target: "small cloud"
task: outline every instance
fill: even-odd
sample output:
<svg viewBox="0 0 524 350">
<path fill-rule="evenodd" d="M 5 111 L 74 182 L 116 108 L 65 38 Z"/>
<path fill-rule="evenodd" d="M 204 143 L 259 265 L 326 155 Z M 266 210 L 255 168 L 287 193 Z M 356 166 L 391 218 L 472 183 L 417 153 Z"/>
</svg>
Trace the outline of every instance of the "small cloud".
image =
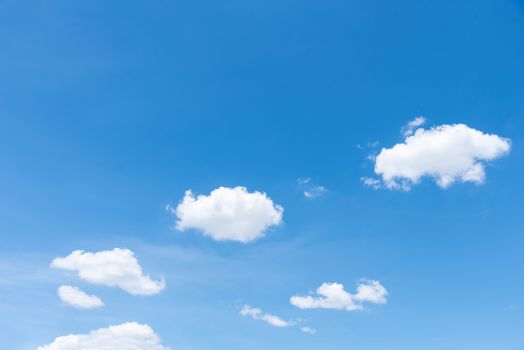
<svg viewBox="0 0 524 350">
<path fill-rule="evenodd" d="M 354 300 L 361 303 L 366 302 L 377 304 L 383 304 L 387 303 L 387 297 L 388 293 L 386 289 L 381 285 L 379 281 L 373 280 L 367 280 L 363 279 L 357 287 L 357 292 L 353 296 Z"/>
<path fill-rule="evenodd" d="M 382 186 L 382 184 L 380 180 L 374 178 L 366 177 L 361 177 L 361 180 L 364 185 L 364 186 L 369 187 L 376 190 L 381 188 Z"/>
<path fill-rule="evenodd" d="M 89 309 L 100 308 L 104 306 L 103 301 L 98 297 L 94 295 L 89 295 L 84 292 L 78 288 L 73 286 L 65 285 L 61 285 L 58 289 L 57 293 L 61 300 L 70 305 L 77 308 L 84 309 Z"/>
<path fill-rule="evenodd" d="M 264 322 L 273 327 L 284 328 L 297 326 L 304 321 L 297 318 L 290 320 L 285 320 L 280 317 L 263 311 L 259 308 L 252 307 L 248 305 L 244 305 L 241 309 L 239 313 L 245 317 L 250 317 L 255 320 L 259 320 Z M 299 328 L 302 332 L 310 334 L 315 334 L 317 330 L 307 326 L 303 326 Z"/>
<path fill-rule="evenodd" d="M 356 293 L 352 294 L 344 290 L 344 285 L 337 283 L 323 283 L 316 291 L 317 296 L 292 296 L 290 299 L 291 304 L 302 309 L 313 309 L 317 308 L 353 311 L 362 310 L 364 302 L 379 304 L 383 304 L 387 302 L 388 291 L 377 281 L 371 280 L 363 280 L 357 287 Z"/>
<path fill-rule="evenodd" d="M 268 313 L 264 313 L 261 309 L 252 307 L 248 305 L 244 305 L 240 311 L 240 315 L 244 316 L 248 316 L 256 320 L 261 320 L 274 327 L 278 327 L 283 328 L 292 325 L 292 322 L 284 320 L 277 316 Z"/>
<path fill-rule="evenodd" d="M 152 295 L 161 292 L 165 287 L 165 280 L 156 281 L 144 274 L 133 252 L 128 249 L 116 248 L 110 251 L 102 251 L 93 253 L 80 250 L 73 251 L 69 256 L 55 258 L 51 263 L 51 267 L 71 271 L 77 272 L 79 277 L 88 282 L 98 285 L 110 286 L 111 287 L 116 286 L 133 295 Z"/>
<path fill-rule="evenodd" d="M 297 178 L 297 183 L 299 186 L 303 186 L 308 184 L 309 182 L 310 184 L 311 179 L 309 178 L 299 178 L 298 180 Z"/>
<path fill-rule="evenodd" d="M 264 236 L 267 230 L 273 226 L 281 225 L 284 210 L 282 206 L 276 204 L 264 193 L 256 191 L 251 193 L 244 187 L 239 186 L 234 188 L 220 187 L 214 190 L 208 195 L 199 195 L 195 197 L 190 190 L 186 191 L 184 197 L 175 209 L 169 205 L 165 208 L 171 213 L 177 216 L 178 220 L 176 224 L 177 229 L 183 231 L 187 229 L 196 229 L 202 231 L 204 235 L 218 241 L 238 241 L 244 243 L 248 243 Z"/>
<path fill-rule="evenodd" d="M 420 116 L 416 118 L 407 123 L 406 125 L 401 128 L 401 132 L 404 137 L 411 136 L 417 128 L 425 124 L 426 122 L 426 118 L 422 116 Z"/>
<path fill-rule="evenodd" d="M 315 198 L 320 196 L 327 192 L 327 190 L 325 187 L 321 186 L 314 186 L 316 187 L 312 187 L 306 190 L 304 190 L 304 196 L 308 198 Z"/>
<path fill-rule="evenodd" d="M 304 333 L 305 333 L 309 334 L 314 335 L 317 333 L 317 330 L 308 326 L 304 326 L 299 329 Z"/>
<path fill-rule="evenodd" d="M 372 141 L 374 142 L 369 142 L 363 145 L 364 144 L 358 144 L 357 143 L 356 148 L 360 150 L 371 149 L 375 149 L 381 143 L 378 141 Z"/>
<path fill-rule="evenodd" d="M 313 185 L 310 178 L 299 178 L 298 180 L 297 178 L 297 183 L 298 187 L 302 190 L 305 197 L 308 198 L 314 198 L 319 197 L 326 193 L 327 189 L 323 186 Z"/>
<path fill-rule="evenodd" d="M 373 142 L 368 142 L 367 144 L 363 145 L 360 144 L 356 147 L 360 150 L 366 151 L 368 153 L 366 156 L 366 160 L 374 162 L 378 153 L 377 151 L 377 147 L 378 147 L 380 143 L 379 141 L 375 141 Z"/>
</svg>

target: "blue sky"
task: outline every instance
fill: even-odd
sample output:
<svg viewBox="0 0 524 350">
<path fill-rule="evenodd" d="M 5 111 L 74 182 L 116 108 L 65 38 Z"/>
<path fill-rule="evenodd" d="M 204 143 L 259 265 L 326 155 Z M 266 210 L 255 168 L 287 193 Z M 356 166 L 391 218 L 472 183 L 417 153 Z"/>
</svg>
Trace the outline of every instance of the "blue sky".
<svg viewBox="0 0 524 350">
<path fill-rule="evenodd" d="M 58 336 L 76 334 L 133 321 L 150 325 L 171 350 L 357 349 L 361 350 L 524 349 L 524 300 L 522 211 L 524 54 L 524 1 L 337 1 L 253 0 L 137 2 L 0 1 L 0 214 L 0 328 L 1 349 L 29 350 L 51 343 Z M 380 151 L 407 142 L 400 129 L 419 115 L 427 118 L 423 128 L 460 124 L 507 141 L 512 149 L 482 163 L 486 178 L 476 183 L 459 180 L 444 189 L 430 175 L 412 183 L 409 190 L 389 188 L 374 170 Z M 196 195 L 208 195 L 219 186 L 265 192 L 272 202 L 284 208 L 282 220 L 253 242 L 217 241 L 197 228 L 176 229 L 177 215 L 165 210 L 167 206 L 177 207 L 189 188 Z M 167 287 L 156 295 L 134 296 L 119 288 L 90 283 L 72 273 L 49 267 L 52 260 L 78 250 L 98 252 L 124 247 L 133 251 L 144 273 L 155 280 L 164 279 Z M 290 303 L 290 296 L 312 293 L 323 283 L 342 283 L 351 294 L 363 279 L 378 280 L 387 290 L 387 304 L 366 303 L 362 310 L 300 309 Z M 72 285 L 103 299 L 106 307 L 90 310 L 73 309 L 56 296 L 59 285 Z M 238 314 L 245 303 L 286 320 L 300 319 L 299 325 L 281 328 Z M 306 198 L 297 180 L 305 178 L 327 190 L 315 198 Z M 362 177 L 382 181 L 379 189 L 363 185 Z M 315 336 L 299 331 L 300 325 L 317 329 Z M 455 159 L 457 148 L 452 148 L 448 159 Z"/>
</svg>

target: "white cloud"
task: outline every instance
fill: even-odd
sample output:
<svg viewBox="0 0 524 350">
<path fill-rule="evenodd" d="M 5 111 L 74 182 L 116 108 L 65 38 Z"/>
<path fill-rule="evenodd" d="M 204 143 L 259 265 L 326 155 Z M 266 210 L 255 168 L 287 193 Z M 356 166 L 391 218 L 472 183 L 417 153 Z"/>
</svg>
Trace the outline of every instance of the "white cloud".
<svg viewBox="0 0 524 350">
<path fill-rule="evenodd" d="M 302 309 L 322 308 L 331 309 L 345 309 L 349 311 L 357 310 L 361 308 L 360 305 L 355 304 L 352 295 L 344 290 L 343 284 L 333 283 L 323 283 L 317 290 L 318 297 L 308 296 L 295 296 L 291 297 L 290 302 L 295 306 Z"/>
<path fill-rule="evenodd" d="M 142 270 L 133 252 L 127 249 L 116 248 L 110 251 L 102 251 L 94 253 L 81 251 L 81 250 L 74 251 L 66 257 L 55 258 L 51 263 L 51 267 L 77 272 L 79 277 L 84 280 L 94 284 L 108 286 L 116 286 L 133 295 L 148 295 L 157 294 L 165 288 L 165 282 L 163 279 L 159 281 L 154 281 L 148 276 L 143 274 Z"/>
<path fill-rule="evenodd" d="M 65 285 L 61 285 L 58 289 L 57 293 L 61 300 L 70 305 L 77 308 L 88 309 L 99 308 L 104 306 L 103 301 L 98 297 L 94 295 L 89 295 L 84 292 L 78 288 L 73 286 Z"/>
<path fill-rule="evenodd" d="M 391 148 L 383 148 L 375 161 L 375 173 L 380 176 L 385 187 L 392 189 L 401 189 L 408 190 L 412 185 L 420 182 L 422 177 L 432 177 L 441 188 L 446 188 L 457 181 L 481 184 L 485 181 L 485 162 L 493 160 L 508 153 L 511 147 L 510 140 L 493 134 L 486 134 L 462 124 L 443 125 L 426 130 L 422 128 L 417 129 L 413 135 L 406 137 L 403 143 L 397 144 Z"/>
<path fill-rule="evenodd" d="M 370 187 L 374 189 L 378 189 L 382 187 L 382 184 L 380 180 L 374 178 L 366 177 L 361 177 L 361 180 L 365 186 Z"/>
<path fill-rule="evenodd" d="M 353 299 L 358 302 L 368 302 L 378 304 L 385 304 L 387 301 L 387 291 L 378 281 L 374 280 L 369 280 L 359 284 L 357 287 L 357 293 L 353 295 Z"/>
<path fill-rule="evenodd" d="M 304 178 L 299 178 L 297 179 L 297 183 L 299 186 L 303 186 L 309 184 L 311 180 L 311 178 L 306 177 Z"/>
<path fill-rule="evenodd" d="M 269 227 L 279 225 L 282 221 L 283 207 L 275 204 L 266 194 L 257 191 L 249 193 L 245 187 L 233 187 L 235 188 L 221 187 L 214 190 L 208 195 L 199 195 L 195 197 L 190 190 L 186 192 L 184 198 L 175 209 L 169 206 L 166 208 L 171 212 L 176 215 L 178 219 L 176 227 L 180 230 L 184 230 L 192 228 L 200 230 L 207 236 L 219 241 L 229 240 L 247 243 L 264 236 Z"/>
<path fill-rule="evenodd" d="M 358 285 L 356 294 L 351 294 L 344 290 L 344 285 L 337 283 L 323 283 L 316 291 L 317 296 L 292 296 L 290 299 L 291 304 L 302 309 L 311 309 L 318 308 L 354 311 L 363 309 L 363 302 L 382 304 L 387 302 L 387 291 L 378 281 L 368 280 L 364 280 Z"/>
<path fill-rule="evenodd" d="M 317 330 L 312 328 L 308 326 L 304 326 L 299 329 L 304 333 L 307 333 L 312 335 L 316 334 Z"/>
<path fill-rule="evenodd" d="M 261 320 L 274 327 L 279 327 L 281 328 L 290 326 L 292 323 L 284 320 L 277 316 L 268 313 L 264 313 L 261 309 L 252 307 L 248 305 L 244 305 L 240 311 L 241 316 L 247 316 L 251 317 L 256 320 Z"/>
<path fill-rule="evenodd" d="M 309 198 L 313 198 L 318 197 L 324 194 L 327 190 L 325 187 L 321 186 L 314 186 L 303 191 L 305 197 Z"/>
<path fill-rule="evenodd" d="M 302 189 L 303 193 L 306 198 L 315 198 L 320 196 L 326 193 L 327 189 L 323 186 L 321 186 L 313 185 L 310 178 L 299 178 L 298 180 L 297 178 L 297 183 L 298 187 Z"/>
<path fill-rule="evenodd" d="M 407 123 L 401 130 L 402 134 L 406 137 L 412 135 L 416 129 L 426 123 L 426 118 L 422 116 L 420 116 L 416 118 Z"/>
<path fill-rule="evenodd" d="M 47 345 L 41 346 L 36 350 L 133 350 L 169 350 L 169 348 L 162 345 L 159 336 L 147 325 L 136 323 L 125 323 L 120 325 L 103 328 L 93 331 L 88 334 L 69 335 L 56 338 L 53 342 Z"/>
</svg>

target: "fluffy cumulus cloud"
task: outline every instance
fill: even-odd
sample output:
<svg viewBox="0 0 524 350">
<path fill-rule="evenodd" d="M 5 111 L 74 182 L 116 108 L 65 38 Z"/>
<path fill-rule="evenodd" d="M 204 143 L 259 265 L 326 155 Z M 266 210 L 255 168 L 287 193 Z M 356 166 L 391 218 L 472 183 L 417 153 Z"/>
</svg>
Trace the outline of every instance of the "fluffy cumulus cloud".
<svg viewBox="0 0 524 350">
<path fill-rule="evenodd" d="M 384 304 L 387 302 L 387 298 L 388 292 L 378 281 L 374 280 L 367 280 L 358 285 L 356 292 L 353 296 L 353 298 L 356 302 L 361 303 L 366 302 L 378 304 Z"/>
<path fill-rule="evenodd" d="M 84 292 L 78 288 L 73 286 L 65 285 L 61 285 L 58 289 L 57 293 L 61 300 L 70 305 L 77 308 L 86 309 L 91 309 L 103 307 L 104 305 L 103 301 L 98 297 L 93 295 L 89 295 Z"/>
<path fill-rule="evenodd" d="M 231 188 L 219 187 L 207 195 L 199 195 L 195 197 L 191 191 L 186 191 L 185 196 L 176 208 L 168 207 L 167 209 L 176 215 L 178 219 L 176 226 L 178 230 L 195 229 L 201 230 L 207 236 L 219 241 L 231 240 L 246 243 L 253 241 L 263 236 L 269 227 L 281 224 L 284 209 L 279 205 L 274 204 L 272 200 L 264 193 L 258 192 L 248 192 L 245 187 L 237 187 Z"/>
<path fill-rule="evenodd" d="M 429 129 L 419 128 L 405 138 L 404 142 L 397 144 L 390 148 L 383 148 L 375 160 L 375 172 L 381 179 L 381 184 L 387 188 L 408 190 L 411 186 L 420 182 L 423 177 L 433 178 L 441 188 L 446 188 L 456 182 L 470 182 L 482 185 L 485 179 L 485 163 L 509 153 L 511 147 L 510 140 L 493 134 L 487 134 L 463 124 L 455 124 L 453 125 L 443 125 Z M 364 177 L 364 183 L 375 188 L 378 186 L 377 182 Z"/>
<path fill-rule="evenodd" d="M 344 285 L 337 283 L 324 283 L 316 291 L 317 295 L 299 296 L 295 296 L 291 297 L 290 302 L 295 306 L 302 309 L 312 309 L 317 308 L 343 310 L 351 311 L 362 310 L 364 302 L 379 304 L 387 303 L 387 291 L 378 281 L 368 280 L 363 280 L 357 287 L 356 293 L 352 294 L 344 290 Z"/>
<path fill-rule="evenodd" d="M 292 323 L 284 320 L 277 316 L 268 313 L 264 313 L 261 309 L 252 307 L 248 305 L 244 305 L 240 311 L 241 316 L 247 316 L 257 320 L 261 320 L 274 327 L 281 327 L 281 328 L 290 326 Z"/>
<path fill-rule="evenodd" d="M 85 252 L 80 250 L 74 251 L 69 256 L 56 258 L 52 261 L 51 267 L 77 272 L 79 277 L 84 280 L 94 284 L 114 287 L 119 287 L 125 291 L 133 295 L 150 295 L 157 294 L 165 288 L 165 280 L 156 281 L 144 274 L 133 252 L 127 249 L 116 248 L 110 251 L 90 252 Z"/>
<path fill-rule="evenodd" d="M 149 326 L 137 323 L 126 323 L 119 325 L 100 329 L 93 331 L 88 334 L 70 335 L 58 337 L 50 344 L 38 347 L 38 350 L 134 350 L 169 350 L 169 348 L 161 344 L 159 336 Z"/>
</svg>

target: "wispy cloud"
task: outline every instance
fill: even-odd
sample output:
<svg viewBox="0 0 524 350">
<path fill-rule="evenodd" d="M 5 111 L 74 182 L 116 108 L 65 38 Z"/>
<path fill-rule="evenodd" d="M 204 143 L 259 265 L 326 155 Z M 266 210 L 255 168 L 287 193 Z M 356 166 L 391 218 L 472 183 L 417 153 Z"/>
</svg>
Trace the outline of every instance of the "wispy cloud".
<svg viewBox="0 0 524 350">
<path fill-rule="evenodd" d="M 405 137 L 412 135 L 417 128 L 425 124 L 427 120 L 426 119 L 425 117 L 421 116 L 418 117 L 412 120 L 402 127 L 401 130 L 402 135 Z"/>
<path fill-rule="evenodd" d="M 380 189 L 382 186 L 382 182 L 378 179 L 373 178 L 369 177 L 361 177 L 361 180 L 364 185 L 364 186 L 372 188 L 376 190 L 376 189 Z"/>
<path fill-rule="evenodd" d="M 297 178 L 297 183 L 298 187 L 302 190 L 303 194 L 306 198 L 314 198 L 319 197 L 323 195 L 327 192 L 327 190 L 324 186 L 316 185 L 312 184 L 311 179 L 309 178 L 299 178 L 298 180 Z"/>
<path fill-rule="evenodd" d="M 291 325 L 291 321 L 286 321 L 279 317 L 268 313 L 263 312 L 261 309 L 252 307 L 248 305 L 244 305 L 240 311 L 241 316 L 248 316 L 256 320 L 261 320 L 274 327 L 287 327 Z"/>
<path fill-rule="evenodd" d="M 249 305 L 244 305 L 240 311 L 240 315 L 246 317 L 250 317 L 253 319 L 262 321 L 273 327 L 282 328 L 293 327 L 303 323 L 303 320 L 297 318 L 289 320 L 285 320 L 278 316 L 262 311 L 260 308 L 252 307 Z M 316 330 L 308 326 L 303 326 L 299 328 L 303 333 L 315 334 Z"/>
<path fill-rule="evenodd" d="M 304 326 L 299 329 L 304 333 L 310 334 L 313 335 L 317 333 L 317 330 L 308 326 Z"/>
</svg>

